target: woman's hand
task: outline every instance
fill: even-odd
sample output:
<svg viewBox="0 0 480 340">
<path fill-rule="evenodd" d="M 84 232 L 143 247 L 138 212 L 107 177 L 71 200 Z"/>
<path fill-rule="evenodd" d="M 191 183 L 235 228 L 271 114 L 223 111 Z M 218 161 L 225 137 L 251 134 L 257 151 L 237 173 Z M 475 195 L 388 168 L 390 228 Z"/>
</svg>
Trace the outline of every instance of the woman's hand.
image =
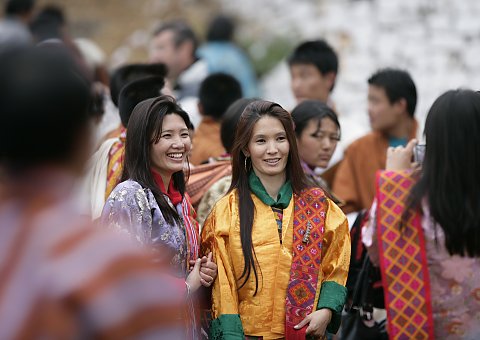
<svg viewBox="0 0 480 340">
<path fill-rule="evenodd" d="M 199 260 L 201 260 L 200 275 L 201 280 L 201 284 L 206 287 L 210 287 L 216 278 L 218 273 L 217 266 L 213 260 L 212 259 L 213 255 L 211 251 L 208 255 L 208 257 L 204 256 Z M 195 264 L 195 261 L 190 261 L 190 264 L 193 265 Z"/>
<path fill-rule="evenodd" d="M 202 260 L 200 258 L 196 260 L 194 265 L 189 274 L 187 277 L 186 282 L 188 285 L 190 289 L 190 293 L 192 293 L 196 291 L 202 285 L 201 280 L 200 271 Z"/>
<path fill-rule="evenodd" d="M 411 169 L 415 167 L 414 162 L 412 165 L 412 159 L 414 146 L 418 143 L 416 139 L 412 139 L 405 147 L 401 146 L 395 147 L 390 147 L 387 149 L 387 153 L 386 170 L 406 170 Z"/>
<path fill-rule="evenodd" d="M 213 255 L 211 251 L 206 258 L 205 255 L 202 259 L 202 262 L 200 270 L 201 281 L 202 285 L 206 287 L 210 287 L 213 283 L 217 276 L 217 265 L 214 263 L 212 259 Z M 204 259 L 206 259 L 205 263 Z"/>
<path fill-rule="evenodd" d="M 306 334 L 312 336 L 316 338 L 321 338 L 325 335 L 326 329 L 331 320 L 332 316 L 332 310 L 325 308 L 323 308 L 312 313 L 306 316 L 304 320 L 302 320 L 299 324 L 294 327 L 296 329 L 300 329 L 309 324 L 306 330 Z"/>
</svg>

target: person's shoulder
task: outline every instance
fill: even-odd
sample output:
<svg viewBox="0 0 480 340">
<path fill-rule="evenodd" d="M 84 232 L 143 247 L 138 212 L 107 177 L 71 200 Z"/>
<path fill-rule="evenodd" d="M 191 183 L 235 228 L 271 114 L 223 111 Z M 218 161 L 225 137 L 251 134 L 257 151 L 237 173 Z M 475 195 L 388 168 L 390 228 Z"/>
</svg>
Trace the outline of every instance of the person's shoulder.
<svg viewBox="0 0 480 340">
<path fill-rule="evenodd" d="M 221 198 L 217 201 L 215 205 L 215 209 L 219 211 L 227 209 L 230 210 L 233 204 L 234 206 L 237 200 L 237 191 L 238 190 L 234 189 L 229 192 L 228 192 Z M 226 178 L 225 181 L 227 180 Z"/>
<path fill-rule="evenodd" d="M 127 196 L 134 195 L 140 191 L 142 191 L 147 192 L 145 191 L 149 189 L 144 189 L 141 184 L 131 179 L 127 179 L 127 180 L 120 183 L 114 188 L 110 196 L 114 198 L 120 195 L 123 196 Z"/>
<path fill-rule="evenodd" d="M 357 139 L 350 144 L 347 148 L 346 152 L 359 151 L 363 150 L 368 151 L 372 151 L 368 148 L 374 147 L 382 137 L 378 132 L 373 131 Z"/>
</svg>

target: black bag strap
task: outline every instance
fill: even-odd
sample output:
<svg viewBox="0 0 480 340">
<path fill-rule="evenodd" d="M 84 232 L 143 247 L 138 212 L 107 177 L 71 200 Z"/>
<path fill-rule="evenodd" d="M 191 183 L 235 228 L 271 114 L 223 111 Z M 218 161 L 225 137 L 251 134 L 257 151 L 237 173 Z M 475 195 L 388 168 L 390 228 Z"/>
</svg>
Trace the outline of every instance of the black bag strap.
<svg viewBox="0 0 480 340">
<path fill-rule="evenodd" d="M 368 297 L 369 299 L 369 292 L 371 288 L 370 272 L 372 264 L 369 258 L 368 254 L 366 254 L 363 261 L 362 268 L 357 278 L 357 282 L 356 282 L 353 294 L 352 303 L 350 309 L 358 309 L 363 307 L 367 304 L 369 304 Z"/>
</svg>

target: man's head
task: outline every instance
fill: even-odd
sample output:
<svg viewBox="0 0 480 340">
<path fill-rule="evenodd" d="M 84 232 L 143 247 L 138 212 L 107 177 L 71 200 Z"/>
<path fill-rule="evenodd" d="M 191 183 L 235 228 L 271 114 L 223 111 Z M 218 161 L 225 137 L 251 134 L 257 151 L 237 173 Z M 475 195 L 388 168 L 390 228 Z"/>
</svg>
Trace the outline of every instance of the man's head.
<svg viewBox="0 0 480 340">
<path fill-rule="evenodd" d="M 89 142 L 91 118 L 89 104 L 91 99 L 89 85 L 81 76 L 75 63 L 65 54 L 60 54 L 45 47 L 18 51 L 2 56 L 0 66 L 0 161 L 3 168 L 17 174 L 23 171 L 29 171 L 41 166 L 60 166 L 78 174 L 82 170 L 91 151 Z"/>
<path fill-rule="evenodd" d="M 173 21 L 162 25 L 154 31 L 153 38 L 151 42 L 149 56 L 149 61 L 153 63 L 165 63 L 168 69 L 168 78 L 175 81 L 181 73 L 195 61 L 195 53 L 198 44 L 197 39 L 191 27 L 182 21 Z"/>
<path fill-rule="evenodd" d="M 222 73 L 216 73 L 209 76 L 201 83 L 199 93 L 199 110 L 202 115 L 211 117 L 216 120 L 220 120 L 228 108 L 233 102 L 242 97 L 242 91 L 239 82 L 232 76 Z"/>
<path fill-rule="evenodd" d="M 118 68 L 112 74 L 110 80 L 110 92 L 112 101 L 118 108 L 119 102 L 119 98 L 120 92 L 122 88 L 131 82 L 147 77 L 160 77 L 165 78 L 167 72 L 166 68 L 164 64 L 129 64 Z"/>
<path fill-rule="evenodd" d="M 4 10 L 6 15 L 10 16 L 29 17 L 31 14 L 33 10 L 35 4 L 35 0 L 9 0 L 5 2 Z"/>
<path fill-rule="evenodd" d="M 378 71 L 368 79 L 369 88 L 368 91 L 368 111 L 371 127 L 374 131 L 386 132 L 394 127 L 403 120 L 413 118 L 417 100 L 417 94 L 415 85 L 409 73 L 403 70 L 387 68 Z"/>
<path fill-rule="evenodd" d="M 315 100 L 319 100 L 325 103 L 327 102 L 331 91 L 333 90 L 338 69 L 338 58 L 335 52 L 329 44 L 325 40 L 306 41 L 296 47 L 292 54 L 288 58 L 288 62 L 291 75 L 291 86 L 293 94 L 298 102 L 309 99 Z"/>
<path fill-rule="evenodd" d="M 122 88 L 119 95 L 119 112 L 122 124 L 126 128 L 133 110 L 137 104 L 147 99 L 157 97 L 161 95 L 161 91 L 165 83 L 164 77 L 150 76 L 138 80 L 134 80 Z"/>
</svg>

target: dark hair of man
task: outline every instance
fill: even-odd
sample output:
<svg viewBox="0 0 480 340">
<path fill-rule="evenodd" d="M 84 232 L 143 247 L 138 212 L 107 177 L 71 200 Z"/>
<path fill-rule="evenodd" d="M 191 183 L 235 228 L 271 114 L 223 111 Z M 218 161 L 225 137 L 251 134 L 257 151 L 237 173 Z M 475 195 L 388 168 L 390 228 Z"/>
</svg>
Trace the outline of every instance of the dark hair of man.
<svg viewBox="0 0 480 340">
<path fill-rule="evenodd" d="M 242 114 L 247 105 L 255 101 L 260 100 L 257 98 L 241 98 L 232 103 L 228 108 L 225 113 L 222 119 L 221 127 L 220 132 L 222 144 L 229 155 L 232 150 L 237 125 Z"/>
<path fill-rule="evenodd" d="M 144 100 L 160 96 L 160 92 L 165 84 L 164 78 L 151 76 L 152 77 L 147 77 L 137 80 L 131 82 L 125 86 L 123 88 L 120 93 L 118 107 L 121 120 L 123 126 L 127 127 L 131 115 L 136 105 Z"/>
<path fill-rule="evenodd" d="M 376 86 L 384 89 L 390 103 L 392 104 L 404 98 L 406 102 L 406 109 L 410 117 L 414 117 L 417 100 L 417 94 L 416 87 L 409 73 L 403 70 L 387 68 L 378 71 L 368 79 L 368 84 Z"/>
<path fill-rule="evenodd" d="M 5 14 L 8 15 L 21 15 L 29 12 L 33 10 L 34 5 L 35 1 L 33 0 L 7 0 L 5 6 Z"/>
<path fill-rule="evenodd" d="M 288 62 L 289 66 L 300 64 L 307 64 L 314 65 L 322 75 L 332 72 L 337 75 L 338 71 L 338 58 L 336 53 L 330 45 L 324 40 L 315 40 L 313 41 L 306 41 L 297 46 L 288 58 Z M 334 85 L 332 85 L 331 92 L 333 89 Z"/>
<path fill-rule="evenodd" d="M 147 77 L 152 76 L 156 76 L 160 77 L 165 78 L 167 72 L 167 68 L 164 64 L 160 63 L 154 64 L 130 64 L 117 68 L 113 73 L 110 79 L 110 92 L 112 101 L 118 108 L 119 102 L 118 104 L 120 92 L 124 86 L 133 81 L 141 79 Z"/>
<path fill-rule="evenodd" d="M 63 33 L 62 29 L 66 22 L 63 10 L 59 7 L 52 5 L 48 5 L 50 6 L 46 6 L 35 16 L 30 24 L 30 28 L 34 37 L 37 42 L 41 42 L 50 39 L 63 39 Z"/>
<path fill-rule="evenodd" d="M 88 129 L 91 116 L 88 109 L 90 101 L 90 94 L 89 85 L 79 74 L 75 64 L 66 54 L 59 54 L 55 49 L 41 48 L 29 48 L 14 51 L 2 56 L 0 62 L 0 148 L 0 156 L 3 167 L 17 173 L 40 165 L 51 164 L 64 164 L 70 161 L 75 153 L 79 144 L 79 139 Z"/>
<path fill-rule="evenodd" d="M 403 221 L 408 219 L 411 211 L 420 211 L 422 200 L 426 197 L 433 222 L 441 228 L 445 235 L 445 246 L 451 255 L 474 257 L 480 257 L 480 179 L 478 175 L 480 171 L 480 93 L 469 90 L 451 90 L 440 96 L 433 104 L 426 119 L 425 128 L 426 148 L 424 160 L 418 181 L 412 190 L 409 197 L 407 207 L 403 216 Z"/>
<path fill-rule="evenodd" d="M 208 28 L 207 33 L 207 38 L 206 36 L 208 42 L 216 42 L 214 41 L 223 42 L 232 41 L 235 27 L 233 20 L 229 17 L 224 15 L 217 15 L 211 22 Z"/>
<path fill-rule="evenodd" d="M 167 22 L 161 25 L 154 31 L 153 36 L 156 36 L 163 32 L 168 31 L 172 31 L 174 34 L 174 43 L 175 47 L 179 46 L 186 42 L 190 42 L 194 45 L 192 50 L 194 54 L 198 46 L 198 41 L 196 36 L 191 27 L 182 20 L 176 20 L 174 21 Z"/>
<path fill-rule="evenodd" d="M 254 101 L 247 106 L 241 116 L 235 136 L 235 140 L 232 151 L 232 182 L 228 192 L 236 189 L 238 194 L 240 225 L 240 234 L 244 259 L 244 269 L 239 279 L 243 281 L 239 288 L 243 287 L 247 282 L 250 276 L 252 269 L 255 276 L 255 280 L 256 286 L 254 295 L 256 295 L 258 288 L 257 262 L 252 242 L 252 236 L 253 222 L 255 211 L 248 180 L 249 172 L 246 168 L 245 164 L 251 168 L 251 162 L 246 157 L 244 153 L 247 149 L 255 124 L 263 117 L 271 117 L 279 120 L 283 125 L 290 148 L 286 168 L 286 178 L 290 181 L 294 193 L 299 194 L 301 190 L 307 187 L 308 183 L 301 166 L 296 144 L 296 140 L 292 120 L 290 114 L 279 105 L 268 101 Z"/>
<path fill-rule="evenodd" d="M 216 121 L 220 121 L 228 107 L 236 100 L 242 97 L 242 90 L 238 81 L 232 76 L 222 73 L 217 73 L 207 76 L 202 82 L 199 89 L 199 101 L 203 108 L 203 115 L 211 117 Z"/>
<path fill-rule="evenodd" d="M 134 109 L 128 124 L 125 146 L 124 165 L 122 176 L 122 181 L 129 179 L 136 181 L 143 187 L 151 190 L 165 219 L 169 223 L 181 219 L 176 210 L 169 205 L 160 189 L 157 185 L 151 172 L 152 167 L 151 154 L 152 145 L 158 142 L 161 136 L 163 121 L 165 116 L 171 114 L 175 114 L 181 117 L 184 121 L 187 127 L 191 125 L 188 114 L 182 109 L 181 109 L 173 98 L 169 96 L 162 95 L 158 97 L 145 100 L 139 103 Z M 183 171 L 178 171 L 172 175 L 172 180 L 175 188 L 184 196 L 186 179 Z"/>
<path fill-rule="evenodd" d="M 321 127 L 321 121 L 326 118 L 330 119 L 337 127 L 340 133 L 340 125 L 336 114 L 329 106 L 324 103 L 320 101 L 314 100 L 305 100 L 298 105 L 294 108 L 291 114 L 293 120 L 295 124 L 295 132 L 297 137 L 300 137 L 303 131 L 311 120 L 317 121 L 317 131 L 314 133 L 318 133 Z"/>
</svg>

